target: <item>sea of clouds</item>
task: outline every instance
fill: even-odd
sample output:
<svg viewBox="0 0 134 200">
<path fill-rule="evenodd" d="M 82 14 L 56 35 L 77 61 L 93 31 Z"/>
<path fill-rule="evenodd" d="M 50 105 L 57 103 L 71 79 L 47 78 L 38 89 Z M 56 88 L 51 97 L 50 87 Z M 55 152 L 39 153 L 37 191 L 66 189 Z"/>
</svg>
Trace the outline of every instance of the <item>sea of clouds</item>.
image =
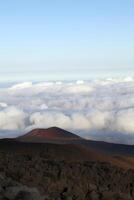
<svg viewBox="0 0 134 200">
<path fill-rule="evenodd" d="M 4 87 L 0 86 L 0 137 L 13 137 L 24 133 L 35 128 L 45 128 L 53 126 L 57 126 L 71 131 L 87 138 L 122 143 L 134 144 L 134 78 L 130 77 L 124 78 L 113 78 L 97 80 L 64 82 L 46 82 L 36 83 L 28 82 L 13 84 Z"/>
</svg>

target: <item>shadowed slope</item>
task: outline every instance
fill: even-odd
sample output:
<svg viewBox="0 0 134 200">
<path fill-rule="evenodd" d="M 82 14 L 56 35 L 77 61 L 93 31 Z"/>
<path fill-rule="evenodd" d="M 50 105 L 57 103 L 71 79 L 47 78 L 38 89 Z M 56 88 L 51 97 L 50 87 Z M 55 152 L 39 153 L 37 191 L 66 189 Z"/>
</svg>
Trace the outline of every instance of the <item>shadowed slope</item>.
<svg viewBox="0 0 134 200">
<path fill-rule="evenodd" d="M 98 151 L 92 148 L 88 147 L 89 148 L 82 146 L 84 145 L 76 144 L 62 144 L 46 143 L 22 142 L 11 139 L 2 139 L 4 140 L 0 140 L 0 152 L 4 152 L 4 156 L 6 154 L 21 155 L 19 156 L 25 155 L 30 156 L 35 156 L 39 158 L 42 157 L 45 159 L 58 160 L 63 160 L 67 162 L 75 162 L 79 161 L 81 162 L 86 161 L 103 162 L 110 163 L 119 167 L 126 169 L 134 169 L 134 157 L 130 157 L 118 155 L 109 155 Z"/>
<path fill-rule="evenodd" d="M 78 136 L 77 135 L 60 128 L 54 127 L 50 127 L 52 128 L 44 129 L 35 129 L 20 137 L 16 138 L 16 140 L 25 142 L 42 143 L 48 143 L 67 144 L 78 144 L 85 147 L 93 150 L 94 151 L 100 152 L 103 154 L 107 154 L 113 156 L 117 155 L 130 157 L 134 157 L 134 145 L 130 145 L 118 144 L 110 143 L 101 141 L 97 141 L 87 140 Z"/>
<path fill-rule="evenodd" d="M 24 143 L 23 144 L 19 143 L 14 144 L 16 145 L 21 144 L 23 148 L 24 144 L 24 146 L 32 152 L 36 150 L 36 152 L 42 149 L 49 149 L 49 156 L 51 153 L 51 159 L 64 159 L 68 161 L 71 160 L 83 160 L 94 161 L 107 162 L 125 169 L 134 169 L 134 146 L 130 145 L 115 144 L 99 141 L 93 141 L 84 139 L 74 134 L 62 129 L 55 127 L 50 127 L 52 128 L 44 129 L 35 129 L 31 131 L 23 136 L 22 136 L 16 139 L 19 141 Z M 33 146 L 35 148 L 30 148 Z"/>
</svg>

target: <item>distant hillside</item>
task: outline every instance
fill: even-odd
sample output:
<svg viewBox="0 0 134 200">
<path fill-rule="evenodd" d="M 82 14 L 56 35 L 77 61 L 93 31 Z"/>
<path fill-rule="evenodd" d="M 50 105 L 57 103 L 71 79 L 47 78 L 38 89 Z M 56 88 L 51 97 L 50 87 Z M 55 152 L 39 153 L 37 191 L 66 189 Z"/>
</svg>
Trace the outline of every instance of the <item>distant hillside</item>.
<svg viewBox="0 0 134 200">
<path fill-rule="evenodd" d="M 35 129 L 20 137 L 16 138 L 17 141 L 25 142 L 38 143 L 46 143 L 65 144 L 77 144 L 86 147 L 86 148 L 95 151 L 103 153 L 101 154 L 106 154 L 114 156 L 118 156 L 118 155 L 122 156 L 133 157 L 134 155 L 134 145 L 130 145 L 118 144 L 110 143 L 101 141 L 97 141 L 87 140 L 83 138 L 82 138 L 75 134 L 60 128 L 56 127 L 50 127 L 52 128 L 44 129 Z"/>
<path fill-rule="evenodd" d="M 82 139 L 78 136 L 72 133 L 60 128 L 56 127 L 50 127 L 52 128 L 44 129 L 35 129 L 29 132 L 23 136 L 22 136 L 18 138 L 17 139 L 21 141 L 30 142 L 41 142 L 41 143 L 49 141 L 49 142 L 52 141 L 57 141 L 61 142 L 74 140 L 78 140 Z"/>
</svg>

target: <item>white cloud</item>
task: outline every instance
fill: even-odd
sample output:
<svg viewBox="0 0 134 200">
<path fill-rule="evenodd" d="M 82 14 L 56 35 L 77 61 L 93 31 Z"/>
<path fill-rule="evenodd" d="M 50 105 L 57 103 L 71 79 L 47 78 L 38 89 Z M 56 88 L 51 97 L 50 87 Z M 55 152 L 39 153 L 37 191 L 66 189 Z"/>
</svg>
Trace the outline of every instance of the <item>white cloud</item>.
<svg viewBox="0 0 134 200">
<path fill-rule="evenodd" d="M 4 108 L 8 106 L 7 105 L 5 102 L 0 102 L 0 107 Z"/>
<path fill-rule="evenodd" d="M 60 112 L 49 111 L 49 112 L 47 111 L 43 113 L 40 112 L 36 113 L 35 113 L 30 116 L 31 127 L 46 127 L 44 128 L 48 127 L 55 126 L 63 128 L 70 128 L 71 126 L 71 122 L 70 118 L 66 115 Z"/>
<path fill-rule="evenodd" d="M 20 83 L 12 86 L 10 89 L 11 90 L 19 90 L 29 88 L 33 87 L 32 86 L 32 82 L 23 82 L 25 83 Z"/>
<path fill-rule="evenodd" d="M 134 134 L 134 108 L 132 109 L 130 109 L 122 110 L 117 113 L 115 121 L 117 128 L 119 131 L 131 134 Z"/>
<path fill-rule="evenodd" d="M 5 130 L 15 130 L 20 129 L 20 130 L 25 128 L 25 124 L 26 114 L 22 111 L 14 107 L 9 107 L 0 111 L 0 129 Z"/>
<path fill-rule="evenodd" d="M 134 125 L 133 121 L 134 117 L 134 79 L 131 77 L 121 79 L 112 79 L 112 78 L 101 80 L 89 81 L 63 82 L 50 82 L 36 83 L 28 82 L 12 85 L 8 88 L 0 88 L 0 130 L 15 130 L 19 132 L 20 130 L 25 131 L 30 128 L 39 127 L 43 127 L 58 126 L 75 132 L 80 131 L 81 134 L 87 133 L 93 131 L 101 132 L 101 136 L 103 131 L 108 133 L 109 132 L 115 134 L 120 132 L 127 136 L 130 135 L 134 137 Z"/>
</svg>

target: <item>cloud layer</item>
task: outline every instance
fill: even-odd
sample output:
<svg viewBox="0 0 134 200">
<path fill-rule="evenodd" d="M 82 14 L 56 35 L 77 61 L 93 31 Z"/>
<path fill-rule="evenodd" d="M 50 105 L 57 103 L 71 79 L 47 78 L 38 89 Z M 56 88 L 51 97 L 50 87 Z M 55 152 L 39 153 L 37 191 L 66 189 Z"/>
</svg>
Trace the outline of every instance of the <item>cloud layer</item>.
<svg viewBox="0 0 134 200">
<path fill-rule="evenodd" d="M 100 139 L 111 141 L 112 139 L 116 142 L 124 142 L 124 137 L 126 137 L 126 143 L 130 143 L 134 142 L 134 79 L 130 77 L 119 79 L 109 79 L 89 81 L 63 82 L 46 82 L 38 83 L 26 82 L 13 85 L 9 87 L 0 87 L 0 133 L 4 132 L 0 136 L 5 137 L 4 131 L 8 132 L 15 132 L 22 133 L 27 131 L 36 127 L 42 127 L 44 128 L 52 126 L 56 126 L 73 131 L 89 138 Z"/>
</svg>

